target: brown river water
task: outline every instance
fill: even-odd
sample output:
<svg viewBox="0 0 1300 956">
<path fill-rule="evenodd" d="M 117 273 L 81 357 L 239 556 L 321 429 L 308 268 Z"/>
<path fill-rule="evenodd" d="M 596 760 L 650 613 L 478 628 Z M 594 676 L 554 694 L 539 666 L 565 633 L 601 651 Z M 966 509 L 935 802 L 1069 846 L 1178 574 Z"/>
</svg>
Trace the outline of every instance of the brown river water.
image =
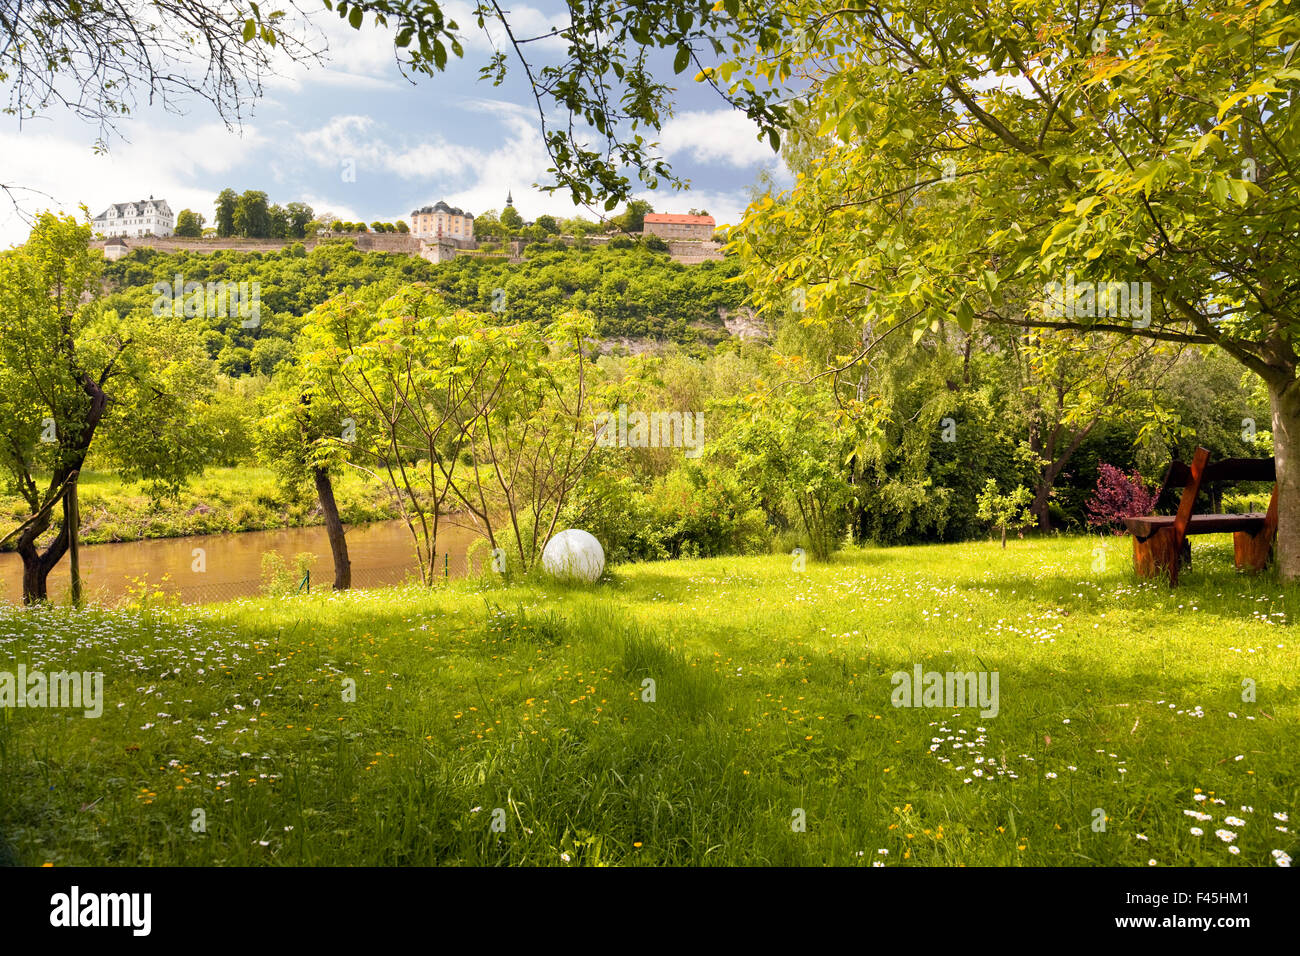
<svg viewBox="0 0 1300 956">
<path fill-rule="evenodd" d="M 151 588 L 178 595 L 183 603 L 208 603 L 259 594 L 263 553 L 276 550 L 292 568 L 296 554 L 309 553 L 318 556 L 311 569 L 310 589 L 329 589 L 333 580 L 333 562 L 324 526 L 312 527 L 89 545 L 81 546 L 81 573 L 86 600 L 116 605 L 138 588 L 137 579 L 144 578 Z M 404 521 L 390 521 L 349 527 L 346 532 L 354 587 L 373 587 L 400 583 L 410 577 L 419 578 L 413 539 Z M 479 533 L 451 524 L 444 517 L 439 525 L 437 572 L 453 578 L 465 575 L 468 549 Z M 0 601 L 21 602 L 22 562 L 16 553 L 0 553 Z M 69 562 L 66 556 L 49 577 L 50 600 L 64 601 L 69 587 Z M 482 563 L 487 551 L 481 548 L 473 558 L 476 567 Z M 194 570 L 200 558 L 205 570 Z"/>
</svg>

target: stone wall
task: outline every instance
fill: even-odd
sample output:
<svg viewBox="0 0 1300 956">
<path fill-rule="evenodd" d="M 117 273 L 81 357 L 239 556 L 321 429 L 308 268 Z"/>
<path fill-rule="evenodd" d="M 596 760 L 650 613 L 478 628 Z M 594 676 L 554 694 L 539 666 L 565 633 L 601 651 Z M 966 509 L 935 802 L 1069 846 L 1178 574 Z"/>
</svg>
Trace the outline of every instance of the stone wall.
<svg viewBox="0 0 1300 956">
<path fill-rule="evenodd" d="M 295 243 L 301 243 L 308 252 L 324 241 L 340 238 L 351 240 L 358 250 L 414 254 L 420 254 L 422 241 L 410 234 L 386 233 L 342 234 L 337 236 L 323 233 L 311 238 L 303 239 L 196 238 L 147 236 L 126 238 L 128 251 L 138 248 L 151 248 L 163 252 L 181 252 L 210 253 L 228 250 L 255 252 L 277 252 Z M 105 241 L 92 241 L 91 248 L 105 248 Z"/>
</svg>

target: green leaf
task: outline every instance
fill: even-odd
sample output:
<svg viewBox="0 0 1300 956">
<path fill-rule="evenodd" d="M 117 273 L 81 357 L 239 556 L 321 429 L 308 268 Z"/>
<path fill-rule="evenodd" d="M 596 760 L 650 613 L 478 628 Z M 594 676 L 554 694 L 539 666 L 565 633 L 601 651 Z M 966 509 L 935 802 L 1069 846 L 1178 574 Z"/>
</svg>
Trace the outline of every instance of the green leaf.
<svg viewBox="0 0 1300 956">
<path fill-rule="evenodd" d="M 256 31 L 256 25 L 254 19 L 247 19 L 244 24 L 243 33 L 243 40 L 246 44 L 251 41 L 255 35 Z"/>
<path fill-rule="evenodd" d="M 1058 222 L 1041 245 L 1040 254 L 1046 253 L 1048 249 L 1052 246 L 1053 242 L 1069 230 L 1075 228 L 1074 220 L 1066 219 Z"/>
<path fill-rule="evenodd" d="M 1213 133 L 1207 133 L 1198 140 L 1191 149 L 1189 158 L 1195 159 L 1207 148 L 1213 145 L 1215 154 L 1221 156 L 1224 149 L 1224 145 L 1217 135 Z"/>
<path fill-rule="evenodd" d="M 1217 204 L 1222 205 L 1226 203 L 1229 191 L 1227 179 L 1220 174 L 1214 174 L 1210 180 L 1210 189 L 1211 195 Z"/>
<path fill-rule="evenodd" d="M 355 30 L 361 27 L 363 19 L 363 12 L 361 8 L 354 6 L 351 10 L 348 17 L 349 23 Z"/>
<path fill-rule="evenodd" d="M 680 74 L 689 66 L 691 53 L 690 49 L 687 45 L 683 44 L 678 46 L 677 52 L 674 61 L 674 70 L 675 74 Z"/>
<path fill-rule="evenodd" d="M 960 328 L 964 331 L 969 333 L 973 326 L 974 315 L 973 310 L 967 301 L 963 299 L 958 303 L 955 315 L 956 320 Z"/>
</svg>

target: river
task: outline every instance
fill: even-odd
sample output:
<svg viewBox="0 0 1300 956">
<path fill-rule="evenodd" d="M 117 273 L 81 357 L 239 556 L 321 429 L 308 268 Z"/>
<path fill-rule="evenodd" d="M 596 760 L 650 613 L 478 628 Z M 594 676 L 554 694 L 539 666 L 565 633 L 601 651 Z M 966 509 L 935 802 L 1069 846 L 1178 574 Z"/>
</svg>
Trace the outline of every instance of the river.
<svg viewBox="0 0 1300 956">
<path fill-rule="evenodd" d="M 333 562 L 324 526 L 311 527 L 88 545 L 81 546 L 81 572 L 86 600 L 116 605 L 138 588 L 137 579 L 145 579 L 151 588 L 178 595 L 183 603 L 206 603 L 259 594 L 263 553 L 276 550 L 292 568 L 296 554 L 309 553 L 317 556 L 310 575 L 311 589 L 330 588 L 333 580 Z M 403 521 L 389 521 L 346 528 L 354 587 L 373 587 L 399 583 L 410 576 L 419 577 L 411 533 Z M 437 573 L 443 574 L 445 554 L 448 577 L 464 577 L 468 548 L 481 535 L 443 520 L 439 523 Z M 16 553 L 0 553 L 0 598 L 16 603 L 21 601 L 22 561 Z M 50 600 L 64 601 L 69 588 L 69 562 L 66 556 L 49 577 Z M 482 548 L 475 555 L 476 568 L 488 553 Z"/>
</svg>

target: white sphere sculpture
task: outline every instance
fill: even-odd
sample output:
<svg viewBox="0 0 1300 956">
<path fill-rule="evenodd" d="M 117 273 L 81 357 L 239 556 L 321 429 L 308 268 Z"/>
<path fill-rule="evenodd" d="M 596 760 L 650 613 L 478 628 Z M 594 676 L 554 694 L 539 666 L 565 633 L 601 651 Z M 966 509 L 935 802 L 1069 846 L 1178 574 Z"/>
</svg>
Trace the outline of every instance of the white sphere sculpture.
<svg viewBox="0 0 1300 956">
<path fill-rule="evenodd" d="M 542 554 L 542 563 L 546 571 L 557 578 L 568 580 L 596 581 L 603 572 L 605 561 L 604 551 L 599 541 L 588 532 L 577 529 L 567 529 L 556 534 L 546 545 Z"/>
</svg>

